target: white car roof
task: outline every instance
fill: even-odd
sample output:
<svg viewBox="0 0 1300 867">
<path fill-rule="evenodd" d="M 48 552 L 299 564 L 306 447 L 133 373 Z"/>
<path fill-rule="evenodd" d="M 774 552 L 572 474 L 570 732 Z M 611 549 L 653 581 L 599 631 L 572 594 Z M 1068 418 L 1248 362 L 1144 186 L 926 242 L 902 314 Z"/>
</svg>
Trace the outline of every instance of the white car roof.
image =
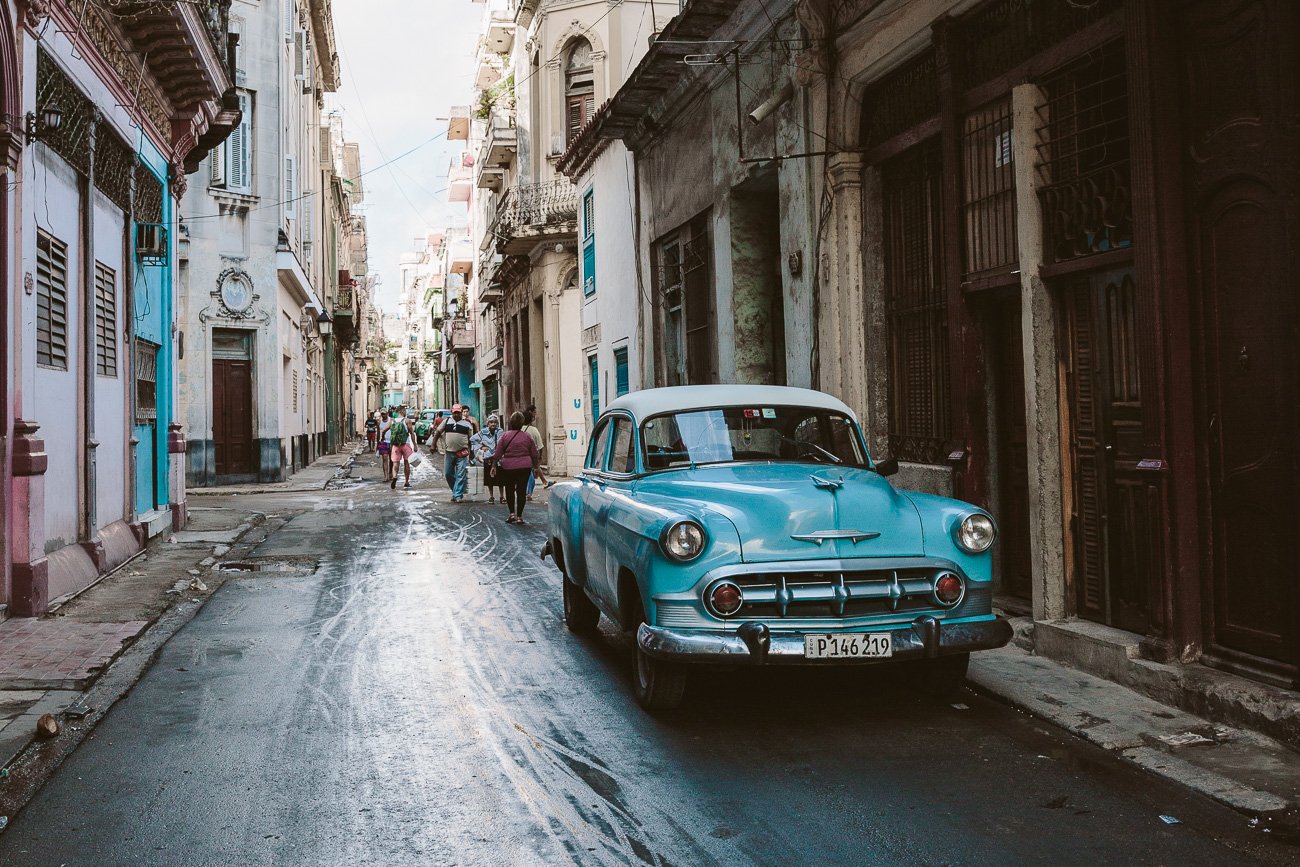
<svg viewBox="0 0 1300 867">
<path fill-rule="evenodd" d="M 840 400 L 826 393 L 809 389 L 782 386 L 745 384 L 721 384 L 666 387 L 642 390 L 621 396 L 608 406 L 606 410 L 621 409 L 629 411 L 639 421 L 658 414 L 722 407 L 738 407 L 793 406 L 837 411 L 857 420 L 852 410 Z"/>
</svg>

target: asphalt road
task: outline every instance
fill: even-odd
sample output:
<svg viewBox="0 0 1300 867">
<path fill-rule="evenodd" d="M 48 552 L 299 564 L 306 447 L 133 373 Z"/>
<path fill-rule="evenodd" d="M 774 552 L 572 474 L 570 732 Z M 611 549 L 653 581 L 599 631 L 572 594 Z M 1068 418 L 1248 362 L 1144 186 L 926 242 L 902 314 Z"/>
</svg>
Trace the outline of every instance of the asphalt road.
<svg viewBox="0 0 1300 867">
<path fill-rule="evenodd" d="M 645 716 L 630 694 L 631 643 L 611 630 L 593 641 L 572 637 L 562 624 L 559 574 L 539 559 L 541 511 L 525 529 L 507 526 L 501 506 L 447 504 L 447 491 L 424 472 L 417 489 L 393 492 L 376 484 L 318 495 L 239 497 L 241 507 L 306 509 L 254 552 L 270 568 L 228 580 L 0 838 L 0 865 L 519 865 L 1214 864 L 1250 863 L 1261 852 L 1241 817 L 1200 798 L 1120 767 L 1101 752 L 969 691 L 957 700 L 967 708 L 920 705 L 903 689 L 857 672 L 712 671 L 694 680 L 686 709 L 666 721 Z M 1183 824 L 1165 825 L 1160 814 L 1178 815 Z"/>
</svg>

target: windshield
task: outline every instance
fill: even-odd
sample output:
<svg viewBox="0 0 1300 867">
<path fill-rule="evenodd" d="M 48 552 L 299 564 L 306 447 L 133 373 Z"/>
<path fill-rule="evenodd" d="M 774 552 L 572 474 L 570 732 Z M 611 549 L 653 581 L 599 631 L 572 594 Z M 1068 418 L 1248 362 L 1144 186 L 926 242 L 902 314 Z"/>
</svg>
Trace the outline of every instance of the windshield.
<svg viewBox="0 0 1300 867">
<path fill-rule="evenodd" d="M 655 416 L 643 423 L 642 431 L 647 470 L 712 463 L 746 461 L 780 461 L 867 466 L 866 456 L 854 422 L 842 413 L 826 410 L 789 407 L 755 406 L 699 410 Z"/>
</svg>

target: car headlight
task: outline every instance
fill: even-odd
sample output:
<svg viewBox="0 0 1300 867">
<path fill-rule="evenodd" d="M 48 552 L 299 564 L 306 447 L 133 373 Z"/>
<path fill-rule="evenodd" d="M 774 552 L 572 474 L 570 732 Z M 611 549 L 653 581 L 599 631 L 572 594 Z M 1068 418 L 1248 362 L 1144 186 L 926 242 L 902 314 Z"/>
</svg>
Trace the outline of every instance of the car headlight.
<svg viewBox="0 0 1300 867">
<path fill-rule="evenodd" d="M 966 516 L 958 526 L 955 534 L 957 544 L 965 551 L 976 554 L 986 551 L 990 548 L 996 537 L 996 528 L 992 519 L 981 512 Z"/>
<path fill-rule="evenodd" d="M 662 535 L 661 546 L 667 556 L 675 560 L 683 562 L 693 560 L 701 554 L 705 546 L 706 536 L 702 526 L 692 521 L 681 521 L 669 526 Z"/>
</svg>

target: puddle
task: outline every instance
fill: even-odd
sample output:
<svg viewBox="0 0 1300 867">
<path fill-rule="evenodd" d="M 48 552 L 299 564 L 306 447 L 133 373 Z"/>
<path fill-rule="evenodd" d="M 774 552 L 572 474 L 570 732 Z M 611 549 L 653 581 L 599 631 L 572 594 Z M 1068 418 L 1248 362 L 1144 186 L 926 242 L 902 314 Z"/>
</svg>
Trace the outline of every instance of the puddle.
<svg viewBox="0 0 1300 867">
<path fill-rule="evenodd" d="M 230 561 L 219 563 L 216 568 L 220 571 L 234 573 L 256 573 L 276 575 L 303 576 L 314 574 L 319 566 L 315 560 L 309 561 L 278 560 L 252 560 Z"/>
</svg>

